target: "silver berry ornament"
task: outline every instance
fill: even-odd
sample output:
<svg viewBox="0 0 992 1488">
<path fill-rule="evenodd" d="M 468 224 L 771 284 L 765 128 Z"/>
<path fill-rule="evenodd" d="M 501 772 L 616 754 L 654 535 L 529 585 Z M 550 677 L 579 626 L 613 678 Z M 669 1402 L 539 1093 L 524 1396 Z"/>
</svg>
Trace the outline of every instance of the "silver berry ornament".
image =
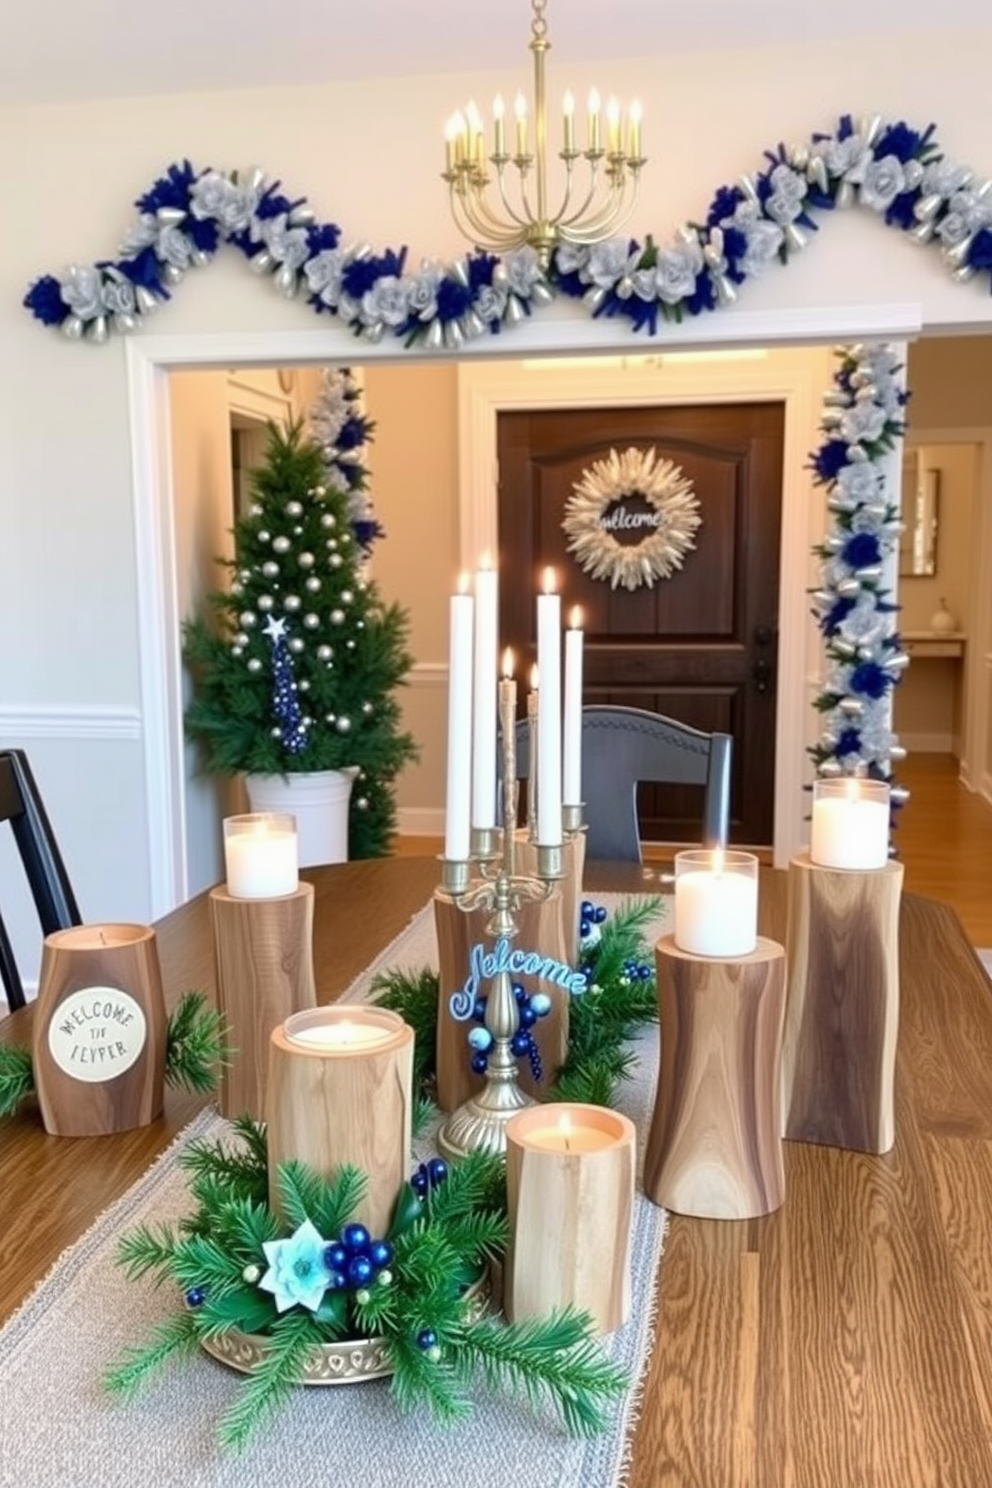
<svg viewBox="0 0 992 1488">
<path fill-rule="evenodd" d="M 351 720 L 345 716 L 338 717 L 336 727 L 340 733 L 346 733 L 350 732 L 351 726 Z"/>
<path fill-rule="evenodd" d="M 333 624 L 339 625 L 344 623 L 345 617 L 343 610 L 339 609 L 333 609 L 330 614 L 330 619 Z"/>
<path fill-rule="evenodd" d="M 299 610 L 302 602 L 299 596 L 294 594 L 287 594 L 283 600 L 283 606 L 287 611 L 294 612 Z"/>
<path fill-rule="evenodd" d="M 361 796 L 356 799 L 356 805 L 357 809 L 363 811 L 368 809 L 369 803 L 367 797 Z"/>
<path fill-rule="evenodd" d="M 286 513 L 292 517 L 297 517 L 301 515 L 303 510 L 302 504 L 299 501 L 294 499 L 286 503 Z"/>
<path fill-rule="evenodd" d="M 322 582 L 320 578 L 315 575 L 310 575 L 305 581 L 305 587 L 308 592 L 312 593 L 316 593 L 320 591 L 322 587 Z"/>
<path fill-rule="evenodd" d="M 326 545 L 327 550 L 332 552 L 337 550 L 338 546 L 337 538 L 331 538 L 326 541 Z"/>
<path fill-rule="evenodd" d="M 304 692 L 309 691 L 311 685 L 309 679 L 304 678 L 299 681 L 298 686 L 299 691 Z"/>
<path fill-rule="evenodd" d="M 341 594 L 341 599 L 344 604 L 349 604 L 353 602 L 354 597 L 353 592 L 349 589 L 344 589 Z"/>
<path fill-rule="evenodd" d="M 250 581 L 252 574 L 250 569 L 242 569 L 239 574 L 240 580 L 244 583 Z"/>
<path fill-rule="evenodd" d="M 304 616 L 303 623 L 305 627 L 311 630 L 316 630 L 320 625 L 320 616 L 313 612 L 309 612 Z"/>
<path fill-rule="evenodd" d="M 235 596 L 240 596 L 243 592 L 243 585 L 237 580 L 231 584 L 231 593 Z"/>
<path fill-rule="evenodd" d="M 254 502 L 249 506 L 249 516 L 259 518 L 263 513 L 263 508 L 261 504 Z"/>
<path fill-rule="evenodd" d="M 369 716 L 373 713 L 373 705 L 371 701 L 365 701 L 362 705 L 362 711 L 364 715 Z"/>
<path fill-rule="evenodd" d="M 271 579 L 279 575 L 280 569 L 279 564 L 272 560 L 269 560 L 262 564 L 261 571 L 264 577 Z"/>
<path fill-rule="evenodd" d="M 317 650 L 317 656 L 320 661 L 329 661 L 333 656 L 333 648 L 327 644 L 321 644 Z"/>
<path fill-rule="evenodd" d="M 255 1285 L 260 1280 L 262 1273 L 261 1267 L 255 1264 L 249 1264 L 244 1267 L 242 1274 L 242 1279 L 249 1285 Z"/>
<path fill-rule="evenodd" d="M 302 526 L 298 525 L 294 525 L 293 530 L 293 535 L 298 537 L 302 535 L 303 531 Z"/>
<path fill-rule="evenodd" d="M 257 535 L 259 542 L 264 543 L 268 543 L 271 539 L 271 533 L 266 529 L 261 529 Z"/>
<path fill-rule="evenodd" d="M 347 649 L 354 650 L 356 645 L 355 641 L 353 639 L 349 638 L 346 643 Z"/>
<path fill-rule="evenodd" d="M 336 525 L 336 516 L 332 513 L 324 513 L 321 517 L 321 525 L 326 529 L 333 529 Z"/>
<path fill-rule="evenodd" d="M 269 595 L 263 595 L 258 598 L 257 603 L 259 610 L 266 612 L 271 610 L 274 603 L 273 598 Z"/>
<path fill-rule="evenodd" d="M 300 637 L 291 637 L 288 643 L 289 649 L 294 654 L 299 654 L 303 652 L 305 648 L 305 642 Z"/>
<path fill-rule="evenodd" d="M 284 535 L 279 535 L 273 540 L 272 545 L 274 551 L 283 554 L 289 551 L 291 546 L 290 539 Z"/>
<path fill-rule="evenodd" d="M 313 567 L 315 561 L 314 554 L 308 551 L 304 551 L 299 555 L 298 560 L 299 566 L 304 569 L 308 569 Z"/>
<path fill-rule="evenodd" d="M 231 653 L 235 658 L 240 658 L 243 653 L 243 647 L 237 643 L 231 645 Z"/>
<path fill-rule="evenodd" d="M 271 737 L 278 739 L 282 738 L 282 730 L 279 725 L 275 725 L 271 728 L 270 733 Z"/>
<path fill-rule="evenodd" d="M 247 665 L 249 672 L 258 673 L 262 667 L 262 663 L 260 659 L 256 657 L 253 657 L 248 660 Z"/>
<path fill-rule="evenodd" d="M 329 712 L 325 714 L 325 722 L 331 725 L 335 724 L 336 716 L 333 712 Z"/>
<path fill-rule="evenodd" d="M 329 563 L 332 568 L 336 568 L 340 567 L 343 561 L 339 553 L 332 553 L 329 559 Z"/>
<path fill-rule="evenodd" d="M 240 614 L 239 619 L 241 626 L 246 629 L 253 627 L 257 624 L 257 616 L 254 611 L 246 610 Z"/>
</svg>

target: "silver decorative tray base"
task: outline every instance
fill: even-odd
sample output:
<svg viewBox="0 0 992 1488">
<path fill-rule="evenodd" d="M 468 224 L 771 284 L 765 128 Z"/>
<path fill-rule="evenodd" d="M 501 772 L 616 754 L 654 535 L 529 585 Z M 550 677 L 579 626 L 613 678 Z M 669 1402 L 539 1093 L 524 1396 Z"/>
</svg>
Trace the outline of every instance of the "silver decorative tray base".
<svg viewBox="0 0 992 1488">
<path fill-rule="evenodd" d="M 389 1376 L 394 1372 L 386 1338 L 377 1337 L 366 1339 L 345 1339 L 311 1346 L 293 1383 L 305 1386 L 323 1386 L 355 1384 Z M 250 1373 L 258 1366 L 271 1341 L 265 1336 L 232 1330 L 199 1342 L 206 1353 L 228 1367 L 242 1373 Z M 488 1270 L 464 1294 L 470 1303 L 468 1316 L 475 1321 L 486 1309 L 492 1293 L 492 1280 Z"/>
<path fill-rule="evenodd" d="M 343 1340 L 322 1344 L 314 1344 L 308 1352 L 293 1383 L 310 1386 L 355 1384 L 391 1375 L 393 1371 L 386 1340 L 382 1338 Z M 270 1343 L 265 1336 L 232 1330 L 216 1337 L 201 1340 L 201 1346 L 209 1355 L 236 1371 L 250 1374 L 258 1365 Z"/>
</svg>

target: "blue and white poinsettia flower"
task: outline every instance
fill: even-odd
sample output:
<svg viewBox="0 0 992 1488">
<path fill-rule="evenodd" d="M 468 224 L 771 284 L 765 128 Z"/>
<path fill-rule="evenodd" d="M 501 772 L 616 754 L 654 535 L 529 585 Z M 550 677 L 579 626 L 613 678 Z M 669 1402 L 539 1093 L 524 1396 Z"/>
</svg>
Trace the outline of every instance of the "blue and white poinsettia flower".
<svg viewBox="0 0 992 1488">
<path fill-rule="evenodd" d="M 891 692 L 909 663 L 895 624 L 898 608 L 884 584 L 885 566 L 897 547 L 902 524 L 897 506 L 888 498 L 881 461 L 903 436 L 906 395 L 898 378 L 900 363 L 893 347 L 884 344 L 853 347 L 842 353 L 833 388 L 825 394 L 821 425 L 824 440 L 810 458 L 815 481 L 826 488 L 834 525 L 816 551 L 822 562 L 819 586 L 813 592 L 814 612 L 825 641 L 826 678 L 815 705 L 821 717 L 821 733 L 811 752 L 819 776 L 862 774 L 891 783 L 890 800 L 898 807 L 909 797 L 904 788 L 893 784 L 893 763 L 906 756 L 891 726 Z"/>
<path fill-rule="evenodd" d="M 407 247 L 377 251 L 360 239 L 345 245 L 338 225 L 318 222 L 305 197 L 291 198 L 258 167 L 244 172 L 196 171 L 189 161 L 173 164 L 137 202 L 138 218 L 126 233 L 117 259 L 40 276 L 23 299 L 33 316 L 72 338 L 104 343 L 112 331 L 130 332 L 169 297 L 188 272 L 208 264 L 224 242 L 243 252 L 253 270 L 289 298 L 303 297 L 316 313 L 332 314 L 370 344 L 388 337 L 428 350 L 458 350 L 465 342 L 513 327 L 559 294 L 580 299 L 593 316 L 624 317 L 635 329 L 656 335 L 660 322 L 709 312 L 735 300 L 741 287 L 807 246 L 821 213 L 860 204 L 918 243 L 934 243 L 956 281 L 992 273 L 992 182 L 979 180 L 971 169 L 945 159 L 934 137 L 934 125 L 920 131 L 904 123 L 842 115 L 833 133 L 815 133 L 808 143 L 769 150 L 760 169 L 716 190 L 702 221 L 683 224 L 665 247 L 654 240 L 618 237 L 590 246 L 558 245 L 546 269 L 529 245 L 500 257 L 477 248 L 448 263 L 426 258 L 415 272 L 406 272 Z"/>
<path fill-rule="evenodd" d="M 264 1242 L 263 1249 L 269 1265 L 258 1283 L 260 1288 L 273 1294 L 277 1311 L 281 1313 L 298 1305 L 315 1312 L 319 1309 L 325 1293 L 331 1283 L 331 1274 L 325 1262 L 326 1242 L 308 1218 L 288 1238 Z"/>
</svg>

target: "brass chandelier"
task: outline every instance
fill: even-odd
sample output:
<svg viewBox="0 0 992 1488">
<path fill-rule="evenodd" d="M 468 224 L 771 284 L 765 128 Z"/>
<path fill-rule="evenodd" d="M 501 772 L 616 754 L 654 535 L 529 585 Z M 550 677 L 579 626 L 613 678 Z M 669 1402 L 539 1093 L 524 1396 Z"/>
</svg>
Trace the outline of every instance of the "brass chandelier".
<svg viewBox="0 0 992 1488">
<path fill-rule="evenodd" d="M 562 105 L 562 147 L 557 153 L 564 166 L 564 184 L 554 211 L 548 203 L 545 59 L 550 46 L 546 16 L 547 0 L 531 0 L 532 18 L 530 48 L 533 55 L 533 150 L 526 99 L 520 92 L 516 97 L 513 152 L 508 151 L 504 101 L 498 96 L 493 102 L 492 153 L 486 156 L 485 123 L 474 102 L 452 116 L 446 128 L 446 167 L 442 177 L 448 184 L 452 212 L 458 228 L 476 247 L 501 254 L 530 244 L 545 272 L 558 244 L 592 245 L 614 235 L 628 218 L 636 202 L 641 166 L 641 107 L 635 100 L 623 118 L 615 98 L 607 103 L 604 131 L 600 98 L 595 88 L 589 96 L 584 150 L 576 147 L 574 95 L 566 91 Z M 578 160 L 588 163 L 584 193 L 575 179 Z M 513 187 L 511 165 L 517 173 L 516 191 Z"/>
</svg>

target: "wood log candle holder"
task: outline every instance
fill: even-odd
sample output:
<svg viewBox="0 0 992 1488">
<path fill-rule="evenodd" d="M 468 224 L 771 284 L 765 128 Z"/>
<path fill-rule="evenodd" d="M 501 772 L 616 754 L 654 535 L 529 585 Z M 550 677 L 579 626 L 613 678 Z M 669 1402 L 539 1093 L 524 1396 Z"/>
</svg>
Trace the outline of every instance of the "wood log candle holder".
<svg viewBox="0 0 992 1488">
<path fill-rule="evenodd" d="M 464 987 L 470 972 L 472 947 L 482 945 L 486 953 L 492 952 L 494 941 L 485 931 L 492 911 L 482 907 L 471 910 L 462 909 L 451 895 L 439 887 L 433 896 L 439 960 L 439 990 L 436 1049 L 437 1075 L 437 1103 L 442 1111 L 453 1112 L 483 1088 L 484 1078 L 471 1072 L 467 1033 L 475 1024 L 456 1020 L 450 1013 L 450 995 Z M 531 1030 L 539 1049 L 544 1072 L 541 1082 L 535 1082 L 526 1059 L 520 1060 L 519 1087 L 537 1101 L 543 1100 L 555 1069 L 564 1062 L 568 1045 L 569 992 L 554 983 L 526 973 L 513 974 L 529 993 L 543 991 L 551 998 L 552 1008 Z M 537 951 L 542 956 L 574 966 L 563 920 L 563 900 L 557 886 L 544 900 L 522 902 L 516 912 L 518 931 L 512 949 Z"/>
<path fill-rule="evenodd" d="M 503 1279 L 503 1308 L 510 1322 L 544 1316 L 570 1305 L 590 1313 L 597 1331 L 606 1334 L 622 1326 L 630 1314 L 630 1253 L 636 1159 L 634 1126 L 630 1120 L 613 1110 L 584 1104 L 551 1104 L 526 1109 L 509 1119 L 506 1129 L 507 1191 L 510 1237 Z"/>
<path fill-rule="evenodd" d="M 269 1064 L 269 1040 L 272 1030 L 294 1013 L 315 1007 L 316 1001 L 312 946 L 313 938 L 314 889 L 312 885 L 301 881 L 295 891 L 273 899 L 233 897 L 226 887 L 218 886 L 209 893 L 215 957 L 218 1007 L 228 1028 L 231 1062 L 222 1068 L 218 1102 L 221 1114 L 229 1119 L 244 1114 L 263 1120 Z"/>
<path fill-rule="evenodd" d="M 375 1237 L 386 1235 L 397 1197 L 410 1172 L 412 1141 L 414 1031 L 396 1013 L 375 1007 L 349 1005 L 325 1007 L 293 1015 L 271 1033 L 267 1105 L 270 1206 L 279 1211 L 278 1165 L 292 1159 L 301 1160 L 327 1180 L 345 1163 L 359 1167 L 368 1178 L 367 1195 L 355 1213 Z"/>
<path fill-rule="evenodd" d="M 53 1135 L 76 1137 L 102 1135 L 148 1125 L 163 1112 L 167 1020 L 154 930 L 126 923 L 75 927 L 50 934 L 45 939 L 34 1028 L 33 1055 L 34 1078 L 45 1129 Z"/>
<path fill-rule="evenodd" d="M 898 923 L 903 879 L 903 864 L 891 861 L 878 868 L 866 870 L 821 867 L 803 853 L 790 862 L 787 929 L 788 995 L 782 1058 L 782 1099 L 785 1138 L 874 1153 L 888 1152 L 895 1140 L 894 1085 L 899 1009 Z"/>
<path fill-rule="evenodd" d="M 672 936 L 665 936 L 655 946 L 661 1035 L 661 1068 L 645 1163 L 644 1190 L 655 1203 L 684 1215 L 718 1219 L 744 1219 L 769 1213 L 784 1203 L 785 1187 L 781 1135 L 780 1064 L 785 1000 L 784 947 L 759 936 L 753 953 L 737 958 L 708 958 L 678 949 Z"/>
</svg>

